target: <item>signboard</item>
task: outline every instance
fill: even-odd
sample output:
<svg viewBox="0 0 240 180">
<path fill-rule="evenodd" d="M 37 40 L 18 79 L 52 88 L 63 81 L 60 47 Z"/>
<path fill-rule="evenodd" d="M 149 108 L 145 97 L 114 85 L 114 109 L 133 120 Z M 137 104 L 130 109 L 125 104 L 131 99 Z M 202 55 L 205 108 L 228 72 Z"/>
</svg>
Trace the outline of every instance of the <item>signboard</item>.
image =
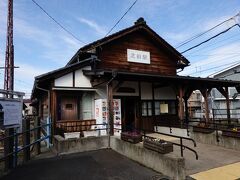
<svg viewBox="0 0 240 180">
<path fill-rule="evenodd" d="M 127 49 L 127 61 L 129 62 L 142 63 L 146 64 L 150 64 L 150 52 L 137 50 L 129 49 Z"/>
<path fill-rule="evenodd" d="M 163 113 L 168 113 L 168 104 L 160 104 L 160 112 Z"/>
<path fill-rule="evenodd" d="M 21 125 L 22 119 L 22 103 L 21 101 L 13 100 L 0 100 L 0 104 L 2 107 L 3 116 L 4 122 L 3 126 L 16 125 Z"/>
</svg>

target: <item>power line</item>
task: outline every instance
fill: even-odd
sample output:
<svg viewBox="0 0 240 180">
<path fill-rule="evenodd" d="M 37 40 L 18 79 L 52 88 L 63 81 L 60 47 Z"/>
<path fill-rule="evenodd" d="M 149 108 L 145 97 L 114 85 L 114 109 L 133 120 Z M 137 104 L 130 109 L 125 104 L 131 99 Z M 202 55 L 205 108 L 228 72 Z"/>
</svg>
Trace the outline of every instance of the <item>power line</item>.
<svg viewBox="0 0 240 180">
<path fill-rule="evenodd" d="M 37 6 L 51 19 L 61 28 L 66 32 L 69 34 L 75 39 L 81 43 L 86 44 L 83 40 L 80 39 L 69 30 L 66 28 L 54 18 L 41 6 L 34 0 L 31 1 Z"/>
<path fill-rule="evenodd" d="M 105 37 L 109 35 L 111 32 L 120 22 L 125 16 L 132 8 L 136 3 L 138 0 L 135 0 L 133 3 L 122 16 L 115 24 L 106 34 Z"/>
<path fill-rule="evenodd" d="M 214 44 L 207 46 L 204 47 L 199 49 L 196 51 L 190 53 L 185 57 L 187 57 L 201 51 L 202 50 L 210 47 L 217 44 L 218 43 L 214 43 Z M 209 49 L 207 49 L 207 51 L 211 51 L 216 49 L 220 47 L 223 47 L 227 45 L 227 43 L 226 43 L 219 45 Z M 235 39 L 228 42 L 228 43 L 232 43 L 240 40 L 240 39 Z"/>
<path fill-rule="evenodd" d="M 229 58 L 233 59 L 232 58 L 240 56 L 240 54 L 236 54 L 238 55 L 233 55 L 226 57 L 218 59 L 211 61 L 211 62 L 196 66 L 192 67 L 192 69 L 193 69 L 207 65 L 217 62 L 219 62 L 226 59 L 231 59 Z M 214 58 L 211 58 L 208 60 L 212 59 Z M 188 69 L 191 70 L 191 68 Z"/>
<path fill-rule="evenodd" d="M 224 64 L 217 66 L 212 67 L 207 69 L 201 70 L 202 71 L 192 73 L 187 75 L 187 76 L 195 74 L 204 72 L 215 69 L 220 68 L 224 66 L 232 65 L 236 65 L 239 64 L 240 61 L 238 60 L 239 61 L 235 61 L 230 63 Z"/>
<path fill-rule="evenodd" d="M 239 54 L 240 56 L 240 53 L 237 53 L 234 52 L 230 53 L 223 53 L 209 54 L 194 54 L 189 56 L 216 56 L 228 55 Z M 188 57 L 188 56 L 184 56 L 187 57 Z"/>
<path fill-rule="evenodd" d="M 201 37 L 202 36 L 216 28 L 227 22 L 231 20 L 234 20 L 234 18 L 240 15 L 240 13 L 238 13 L 238 14 L 226 20 L 225 20 L 222 22 L 216 25 L 208 30 L 207 30 L 192 37 L 184 41 L 177 46 L 176 49 L 181 47 L 190 42 L 196 39 L 197 38 Z"/>
<path fill-rule="evenodd" d="M 212 46 L 228 40 L 231 39 L 236 36 L 239 36 L 239 33 L 238 33 L 234 35 L 229 37 L 216 42 L 214 42 L 202 47 L 202 48 L 199 49 L 184 56 L 187 57 L 188 57 L 195 53 L 200 51 L 201 50 Z M 217 46 L 217 48 L 220 47 L 224 46 L 226 44 L 221 44 L 223 45 Z M 229 42 L 233 42 L 240 39 L 235 39 L 232 41 Z M 216 48 L 215 46 L 213 49 L 210 50 L 212 50 Z"/>
<path fill-rule="evenodd" d="M 180 53 L 182 53 L 182 54 L 187 52 L 205 43 L 221 35 L 222 34 L 226 33 L 227 32 L 234 27 L 237 26 L 240 28 L 240 25 L 238 24 L 234 24 L 234 25 L 227 29 L 219 33 L 204 41 L 194 46 L 189 48 L 186 50 Z"/>
</svg>

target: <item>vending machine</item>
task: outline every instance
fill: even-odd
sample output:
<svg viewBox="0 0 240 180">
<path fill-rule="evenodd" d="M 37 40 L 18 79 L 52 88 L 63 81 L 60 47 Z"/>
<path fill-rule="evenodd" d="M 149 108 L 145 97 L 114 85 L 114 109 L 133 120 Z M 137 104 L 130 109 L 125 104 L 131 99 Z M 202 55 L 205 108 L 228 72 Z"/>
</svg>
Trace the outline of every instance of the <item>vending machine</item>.
<svg viewBox="0 0 240 180">
<path fill-rule="evenodd" d="M 95 114 L 96 124 L 103 124 L 97 126 L 98 129 L 102 129 L 107 128 L 108 118 L 109 115 L 108 108 L 107 100 L 105 99 L 99 99 L 95 100 Z M 114 134 L 116 135 L 120 135 L 121 131 L 121 100 L 119 99 L 113 99 L 113 104 L 114 128 Z M 100 130 L 99 133 L 99 135 L 105 135 L 107 134 L 107 130 Z"/>
</svg>

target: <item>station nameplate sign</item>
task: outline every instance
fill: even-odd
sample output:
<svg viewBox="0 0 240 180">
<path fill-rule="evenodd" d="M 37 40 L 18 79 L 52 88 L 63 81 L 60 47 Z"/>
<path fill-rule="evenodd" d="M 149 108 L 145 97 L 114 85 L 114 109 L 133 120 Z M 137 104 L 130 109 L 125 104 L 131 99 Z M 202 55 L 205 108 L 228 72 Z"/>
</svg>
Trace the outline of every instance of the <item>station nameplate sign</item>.
<svg viewBox="0 0 240 180">
<path fill-rule="evenodd" d="M 129 49 L 127 49 L 127 61 L 129 62 L 142 63 L 146 64 L 150 64 L 150 52 L 137 50 Z"/>
</svg>

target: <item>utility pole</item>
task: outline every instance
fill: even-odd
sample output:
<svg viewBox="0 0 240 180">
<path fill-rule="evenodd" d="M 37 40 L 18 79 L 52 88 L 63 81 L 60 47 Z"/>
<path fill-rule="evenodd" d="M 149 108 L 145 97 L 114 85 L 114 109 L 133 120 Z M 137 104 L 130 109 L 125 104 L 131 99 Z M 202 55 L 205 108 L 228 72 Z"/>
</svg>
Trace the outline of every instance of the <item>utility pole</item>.
<svg viewBox="0 0 240 180">
<path fill-rule="evenodd" d="M 8 7 L 7 26 L 7 34 L 6 45 L 5 64 L 4 84 L 4 90 L 11 91 L 11 93 L 14 89 L 14 55 L 13 36 L 13 0 L 8 0 Z M 12 153 L 13 153 L 14 143 L 14 136 L 13 138 L 14 132 L 14 127 L 10 127 L 5 129 L 5 137 L 9 136 L 12 138 L 6 138 L 4 142 L 4 155 L 9 157 L 5 160 L 5 170 L 7 170 L 13 168 L 13 155 L 7 156 Z M 10 95 L 6 93 L 6 98 L 13 98 L 12 92 Z"/>
<path fill-rule="evenodd" d="M 4 84 L 4 89 L 9 91 L 13 91 L 14 89 L 14 53 L 13 36 L 13 0 L 8 0 L 8 9 L 7 26 L 7 33 L 6 48 L 5 63 L 5 67 Z"/>
</svg>

